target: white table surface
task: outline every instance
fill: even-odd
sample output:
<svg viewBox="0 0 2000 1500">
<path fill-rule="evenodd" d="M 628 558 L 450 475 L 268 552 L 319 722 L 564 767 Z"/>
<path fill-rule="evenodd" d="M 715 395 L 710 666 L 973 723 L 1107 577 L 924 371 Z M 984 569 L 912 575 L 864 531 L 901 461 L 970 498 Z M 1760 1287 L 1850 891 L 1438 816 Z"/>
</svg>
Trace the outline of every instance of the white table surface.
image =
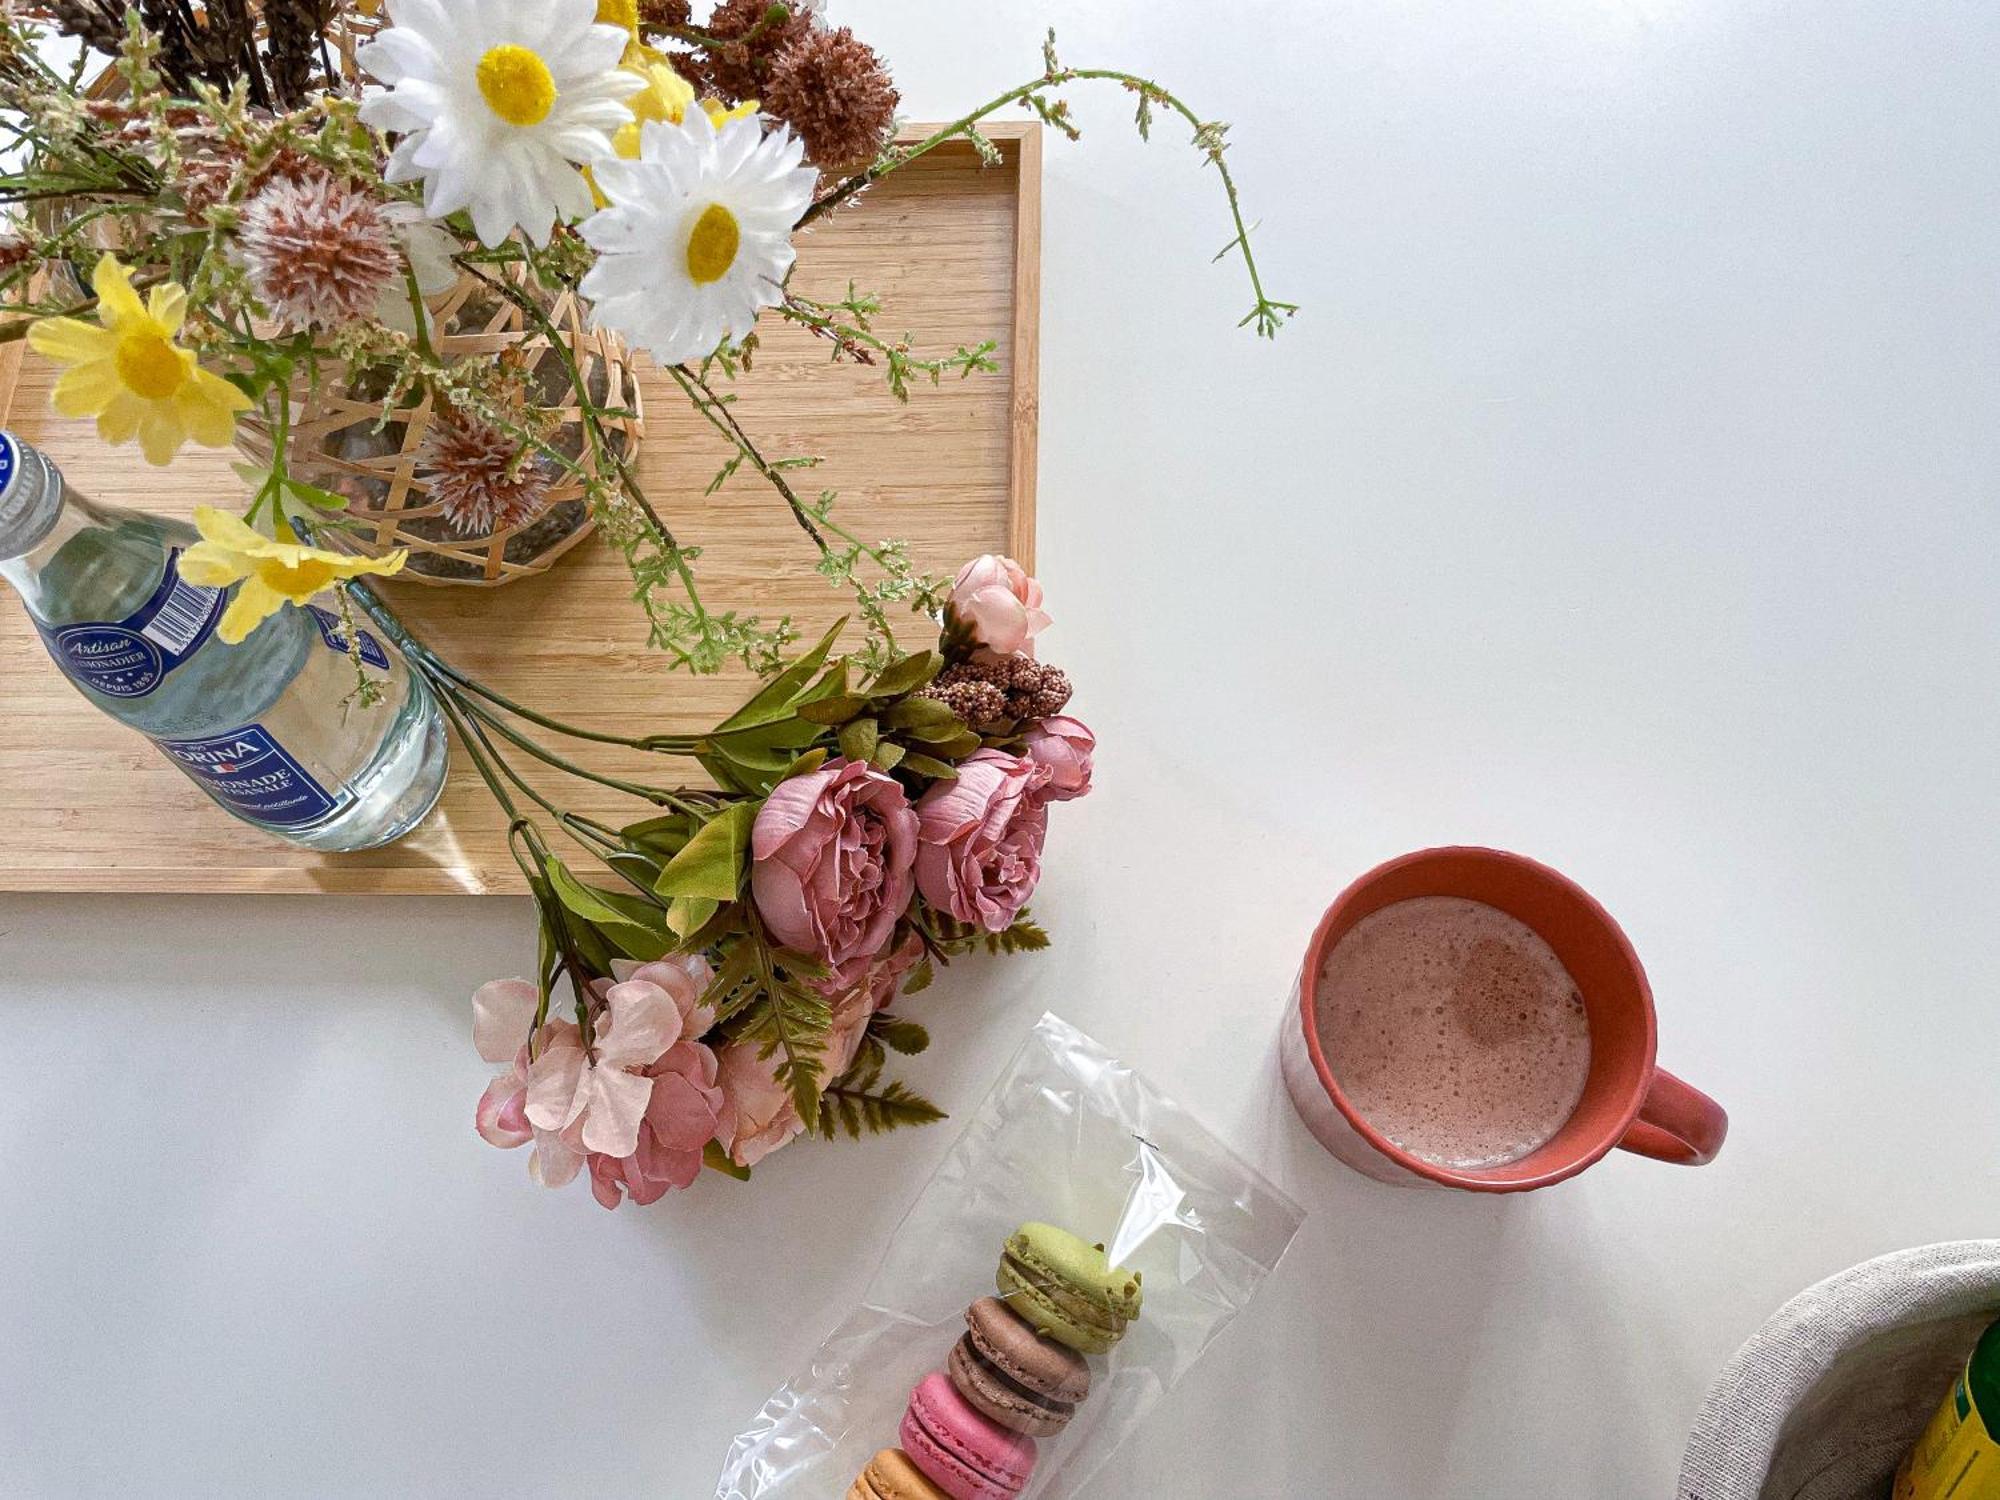
<svg viewBox="0 0 2000 1500">
<path fill-rule="evenodd" d="M 1085 143 L 1053 147 L 1047 172 L 1040 567 L 1058 623 L 1046 640 L 1103 740 L 1097 794 L 1058 817 L 1039 910 L 1059 939 L 1043 958 L 959 967 L 915 1008 L 939 1043 L 912 1071 L 948 1108 L 970 1107 L 1036 1014 L 1053 1007 L 1143 1068 L 1309 1207 L 1309 1222 L 1266 1292 L 1157 1413 L 1096 1500 L 1168 1497 L 1544 1500 L 1666 1496 L 1696 1403 L 1716 1367 L 1776 1304 L 1820 1276 L 1890 1248 L 1993 1233 L 2000 1189 L 1993 1016 L 2000 618 L 2000 262 L 1991 7 L 1850 0 L 1364 0 L 1278 5 L 833 0 L 895 62 L 911 115 L 943 117 L 1028 74 L 1051 16 L 1071 61 L 1147 69 L 1227 120 L 1273 288 L 1307 308 L 1274 348 L 1232 329 L 1246 302 L 1214 183 L 1176 142 L 1132 140 L 1125 96 L 1076 91 Z M 604 1214 L 581 1186 L 549 1195 L 470 1131 L 486 1069 L 468 1045 L 468 991 L 532 961 L 528 905 L 513 900 L 7 898 L 0 907 L 0 1492 L 8 1496 L 709 1496 L 728 1439 L 848 1306 L 951 1127 L 777 1156 L 749 1192 L 714 1177 L 653 1209 Z M 1312 921 L 1346 879 L 1384 856 L 1450 840 L 1511 846 L 1564 867 L 1623 919 L 1656 981 L 1664 1061 L 1731 1108 L 1735 1133 L 1717 1165 L 1687 1171 L 1621 1155 L 1556 1191 L 1498 1200 L 1377 1188 L 1325 1158 L 1289 1114 L 1272 1062 L 1282 1003 Z"/>
</svg>

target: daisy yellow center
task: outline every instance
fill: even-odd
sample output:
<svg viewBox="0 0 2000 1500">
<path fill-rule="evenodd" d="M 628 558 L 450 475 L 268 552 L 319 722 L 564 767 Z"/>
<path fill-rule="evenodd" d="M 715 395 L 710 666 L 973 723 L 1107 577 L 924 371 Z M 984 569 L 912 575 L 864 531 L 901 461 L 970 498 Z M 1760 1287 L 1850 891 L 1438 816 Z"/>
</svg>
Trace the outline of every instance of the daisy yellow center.
<svg viewBox="0 0 2000 1500">
<path fill-rule="evenodd" d="M 596 16 L 597 23 L 614 25 L 635 34 L 638 27 L 637 0 L 599 0 Z"/>
<path fill-rule="evenodd" d="M 740 242 L 740 227 L 734 214 L 721 204 L 710 204 L 698 218 L 689 237 L 686 252 L 686 265 L 690 277 L 696 284 L 708 284 L 720 280 L 729 270 L 736 259 Z"/>
<path fill-rule="evenodd" d="M 548 65 L 533 50 L 508 43 L 488 49 L 475 70 L 480 93 L 495 113 L 510 124 L 520 127 L 537 125 L 549 115 L 558 94 Z"/>
<path fill-rule="evenodd" d="M 156 331 L 128 333 L 119 339 L 115 357 L 117 372 L 122 383 L 134 394 L 144 399 L 154 400 L 172 397 L 179 390 L 185 375 L 185 368 L 178 352 L 166 337 Z"/>
</svg>

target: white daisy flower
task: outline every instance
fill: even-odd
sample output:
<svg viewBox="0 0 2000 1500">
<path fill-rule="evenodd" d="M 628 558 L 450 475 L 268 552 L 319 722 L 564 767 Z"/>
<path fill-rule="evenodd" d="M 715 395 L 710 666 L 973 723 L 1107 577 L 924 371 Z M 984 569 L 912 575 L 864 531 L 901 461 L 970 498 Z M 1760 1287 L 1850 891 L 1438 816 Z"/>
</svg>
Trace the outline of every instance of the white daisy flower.
<svg viewBox="0 0 2000 1500">
<path fill-rule="evenodd" d="M 818 173 L 801 165 L 803 143 L 784 125 L 767 134 L 759 117 L 714 120 L 702 109 L 687 109 L 679 123 L 648 121 L 641 126 L 639 158 L 606 160 L 593 166 L 596 182 L 609 205 L 584 222 L 578 231 L 599 254 L 579 289 L 593 304 L 592 318 L 665 366 L 705 358 L 725 340 L 748 335 L 761 308 L 778 304 L 794 257 L 790 234 L 811 200 Z"/>
<path fill-rule="evenodd" d="M 360 117 L 380 130 L 401 133 L 386 175 L 391 182 L 423 179 L 426 212 L 435 219 L 468 208 L 482 243 L 497 246 L 517 225 L 537 244 L 546 244 L 556 218 L 575 219 L 591 211 L 594 199 L 578 167 L 610 154 L 610 135 L 631 117 L 622 101 L 644 82 L 618 66 L 629 36 L 619 27 L 595 24 L 595 0 L 386 0 L 391 23 L 357 53 L 357 63 L 388 88 L 370 87 Z"/>
</svg>

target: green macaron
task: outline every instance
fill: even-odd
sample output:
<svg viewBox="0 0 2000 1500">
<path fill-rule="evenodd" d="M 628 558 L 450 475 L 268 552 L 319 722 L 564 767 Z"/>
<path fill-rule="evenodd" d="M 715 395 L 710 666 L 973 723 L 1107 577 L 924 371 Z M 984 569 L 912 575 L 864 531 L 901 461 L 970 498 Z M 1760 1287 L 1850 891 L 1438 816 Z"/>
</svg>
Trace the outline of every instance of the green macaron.
<svg viewBox="0 0 2000 1500">
<path fill-rule="evenodd" d="M 1105 1354 L 1122 1339 L 1127 1324 L 1140 1316 L 1142 1297 L 1140 1273 L 1110 1266 L 1102 1244 L 1093 1245 L 1054 1225 L 1032 1222 L 1023 1225 L 1006 1242 L 996 1277 L 996 1286 L 1006 1304 L 1042 1335 L 1085 1354 Z"/>
</svg>

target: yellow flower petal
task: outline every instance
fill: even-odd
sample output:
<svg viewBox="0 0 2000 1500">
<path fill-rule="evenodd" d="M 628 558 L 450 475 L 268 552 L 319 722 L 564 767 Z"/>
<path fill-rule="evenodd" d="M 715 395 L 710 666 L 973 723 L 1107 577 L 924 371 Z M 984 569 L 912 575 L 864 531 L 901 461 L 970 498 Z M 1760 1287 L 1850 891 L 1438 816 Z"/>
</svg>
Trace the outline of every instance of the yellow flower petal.
<svg viewBox="0 0 2000 1500">
<path fill-rule="evenodd" d="M 75 364 L 89 360 L 109 358 L 116 345 L 116 334 L 72 318 L 58 317 L 42 319 L 31 326 L 26 336 L 29 347 L 39 354 L 66 364 Z"/>
<path fill-rule="evenodd" d="M 251 561 L 242 554 L 212 541 L 201 541 L 183 551 L 178 567 L 180 575 L 190 583 L 207 587 L 224 587 L 250 575 Z"/>
<path fill-rule="evenodd" d="M 268 555 L 264 550 L 282 545 L 271 541 L 246 523 L 240 517 L 213 506 L 197 506 L 193 514 L 193 521 L 204 542 L 213 545 L 219 550 L 253 556 Z"/>
<path fill-rule="evenodd" d="M 401 571 L 407 560 L 407 549 L 398 549 L 379 558 L 354 557 L 343 558 L 340 564 L 340 577 L 351 578 L 365 575 L 378 576 L 393 576 Z"/>
<path fill-rule="evenodd" d="M 171 401 L 153 401 L 145 404 L 139 427 L 139 438 L 142 451 L 148 462 L 159 467 L 170 465 L 187 438 L 186 430 Z"/>
<path fill-rule="evenodd" d="M 239 644 L 263 621 L 280 610 L 286 602 L 284 596 L 270 589 L 261 578 L 253 575 L 246 580 L 231 602 L 218 625 L 218 636 L 227 645 Z"/>
<path fill-rule="evenodd" d="M 147 310 L 150 316 L 160 324 L 162 332 L 170 337 L 180 329 L 185 318 L 187 299 L 186 290 L 176 283 L 167 283 L 153 287 L 151 291 Z"/>
<path fill-rule="evenodd" d="M 51 393 L 51 406 L 62 415 L 75 418 L 95 416 L 116 400 L 122 390 L 113 363 L 108 360 L 93 360 L 72 366 L 59 377 Z"/>
<path fill-rule="evenodd" d="M 97 425 L 99 436 L 106 444 L 117 445 L 130 441 L 137 434 L 148 404 L 121 387 L 117 395 L 98 416 Z"/>
<path fill-rule="evenodd" d="M 185 384 L 173 399 L 176 412 L 195 442 L 208 447 L 227 447 L 234 441 L 236 413 L 250 403 L 235 386 L 208 371 L 197 369 L 194 379 Z"/>
<path fill-rule="evenodd" d="M 130 282 L 130 273 L 113 254 L 106 253 L 99 261 L 93 273 L 92 284 L 99 303 L 99 317 L 104 326 L 114 330 L 122 323 L 145 318 L 146 312 Z"/>
</svg>

